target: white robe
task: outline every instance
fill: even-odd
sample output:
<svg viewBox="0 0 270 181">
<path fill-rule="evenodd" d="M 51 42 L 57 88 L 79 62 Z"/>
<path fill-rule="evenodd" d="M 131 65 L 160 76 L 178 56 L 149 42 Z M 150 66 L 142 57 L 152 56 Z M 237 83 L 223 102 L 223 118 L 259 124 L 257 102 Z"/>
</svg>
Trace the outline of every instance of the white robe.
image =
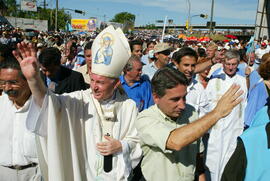
<svg viewBox="0 0 270 181">
<path fill-rule="evenodd" d="M 130 173 L 131 169 L 137 165 L 141 157 L 142 153 L 134 124 L 135 119 L 137 115 L 136 103 L 122 95 L 117 90 L 115 100 L 120 103 L 116 113 L 117 120 L 113 127 L 113 137 L 121 141 L 123 151 L 113 155 L 113 168 L 111 172 L 107 173 L 103 172 L 103 156 L 96 150 L 96 144 L 102 140 L 102 133 L 100 121 L 91 96 L 92 93 L 89 89 L 84 91 L 79 91 L 62 95 L 56 95 L 48 91 L 46 95 L 41 109 L 32 101 L 27 127 L 30 130 L 41 136 L 40 141 L 45 162 L 48 164 L 48 177 L 50 181 L 72 181 L 113 180 L 126 180 Z"/>
<path fill-rule="evenodd" d="M 211 177 L 211 181 L 219 181 L 223 172 L 225 166 L 234 151 L 236 147 L 237 141 L 237 137 L 243 132 L 244 124 L 244 111 L 246 106 L 247 90 L 246 79 L 242 76 L 237 74 L 231 78 L 223 72 L 223 69 L 219 74 L 214 76 L 209 82 L 206 89 L 209 100 L 210 110 L 214 109 L 218 101 L 221 97 L 229 88 L 233 83 L 240 85 L 240 89 L 244 91 L 244 94 L 242 95 L 243 101 L 233 109 L 231 113 L 227 116 L 221 119 L 211 128 L 207 148 L 206 165 L 209 169 Z"/>
</svg>

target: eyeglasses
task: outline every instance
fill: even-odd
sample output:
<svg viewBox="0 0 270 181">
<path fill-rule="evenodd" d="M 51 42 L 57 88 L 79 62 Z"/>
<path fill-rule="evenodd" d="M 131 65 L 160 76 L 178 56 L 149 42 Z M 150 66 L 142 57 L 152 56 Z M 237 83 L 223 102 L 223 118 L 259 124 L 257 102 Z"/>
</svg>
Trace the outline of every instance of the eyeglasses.
<svg viewBox="0 0 270 181">
<path fill-rule="evenodd" d="M 16 80 L 11 80 L 3 81 L 5 80 L 0 80 L 0 86 L 6 86 L 4 85 L 8 84 L 12 86 L 18 85 L 19 82 Z"/>
</svg>

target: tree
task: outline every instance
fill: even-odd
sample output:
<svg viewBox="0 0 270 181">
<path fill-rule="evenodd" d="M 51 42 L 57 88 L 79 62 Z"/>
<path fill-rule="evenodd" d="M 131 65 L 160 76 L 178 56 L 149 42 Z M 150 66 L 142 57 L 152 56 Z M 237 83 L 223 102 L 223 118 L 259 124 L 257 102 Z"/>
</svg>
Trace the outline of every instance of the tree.
<svg viewBox="0 0 270 181">
<path fill-rule="evenodd" d="M 126 12 L 123 12 L 116 14 L 112 20 L 111 21 L 111 22 L 115 22 L 123 24 L 123 28 L 124 32 L 126 32 L 133 29 L 134 27 L 135 17 L 137 17 L 133 14 Z"/>
<path fill-rule="evenodd" d="M 111 22 L 115 22 L 123 24 L 132 22 L 133 24 L 135 21 L 135 15 L 132 14 L 127 12 L 122 12 L 117 14 L 114 16 L 114 17 L 111 21 Z"/>
<path fill-rule="evenodd" d="M 5 3 L 8 8 L 4 15 L 5 16 L 15 16 L 17 12 L 16 0 L 6 0 Z"/>
</svg>

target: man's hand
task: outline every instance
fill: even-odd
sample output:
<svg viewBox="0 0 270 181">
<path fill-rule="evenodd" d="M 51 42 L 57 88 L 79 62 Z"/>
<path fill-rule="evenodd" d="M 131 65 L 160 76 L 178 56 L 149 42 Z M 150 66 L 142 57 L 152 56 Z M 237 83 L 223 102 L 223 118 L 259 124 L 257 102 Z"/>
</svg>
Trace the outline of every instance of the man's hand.
<svg viewBox="0 0 270 181">
<path fill-rule="evenodd" d="M 32 44 L 27 44 L 24 42 L 22 42 L 17 44 L 17 51 L 13 51 L 13 54 L 18 61 L 19 61 L 21 68 L 22 71 L 26 79 L 29 80 L 35 79 L 37 76 L 39 72 L 38 68 L 36 51 Z"/>
<path fill-rule="evenodd" d="M 97 149 L 101 154 L 105 156 L 115 154 L 113 153 L 121 152 L 122 150 L 122 146 L 121 142 L 108 136 L 104 136 L 106 140 L 107 140 L 109 141 L 97 143 Z"/>
<path fill-rule="evenodd" d="M 243 90 L 239 91 L 240 87 L 241 86 L 237 85 L 233 84 L 229 89 L 221 98 L 218 102 L 214 110 L 213 111 L 221 117 L 221 118 L 226 116 L 231 112 L 233 108 L 239 104 L 242 100 L 242 98 L 238 98 L 243 94 Z"/>
</svg>

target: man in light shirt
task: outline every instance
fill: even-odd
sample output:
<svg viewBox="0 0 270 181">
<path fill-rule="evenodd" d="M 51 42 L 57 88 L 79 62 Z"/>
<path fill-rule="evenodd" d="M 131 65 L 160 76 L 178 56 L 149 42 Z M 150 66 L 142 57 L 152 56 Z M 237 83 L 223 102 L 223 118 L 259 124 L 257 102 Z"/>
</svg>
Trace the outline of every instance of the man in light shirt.
<svg viewBox="0 0 270 181">
<path fill-rule="evenodd" d="M 231 112 L 232 108 L 238 104 L 240 100 L 236 99 L 241 93 L 236 93 L 239 87 L 234 85 L 225 94 L 218 103 L 214 110 L 199 119 L 197 114 L 192 106 L 186 104 L 186 98 L 188 82 L 184 74 L 172 68 L 165 67 L 161 69 L 156 73 L 151 81 L 155 105 L 141 112 L 137 118 L 135 123 L 140 139 L 141 146 L 143 150 L 144 156 L 141 167 L 143 175 L 147 181 L 183 181 L 181 180 L 190 181 L 194 180 L 195 167 L 196 163 L 196 156 L 199 151 L 199 138 L 221 119 Z"/>
<path fill-rule="evenodd" d="M 4 92 L 2 96 L 0 96 L 0 115 L 1 119 L 0 124 L 0 143 L 1 147 L 0 152 L 0 180 L 17 181 L 41 181 L 41 174 L 39 170 L 38 161 L 36 150 L 35 135 L 26 129 L 26 120 L 30 105 L 30 100 L 32 99 L 30 90 L 28 84 L 21 71 L 20 66 L 16 59 L 13 57 L 9 57 L 0 63 L 0 86 Z"/>
<path fill-rule="evenodd" d="M 225 54 L 225 59 L 223 63 L 223 68 L 217 73 L 212 76 L 207 86 L 206 91 L 209 99 L 210 111 L 216 106 L 217 102 L 224 93 L 228 90 L 231 85 L 235 84 L 239 84 L 244 93 L 242 97 L 243 101 L 233 109 L 231 113 L 227 116 L 222 119 L 215 125 L 211 128 L 208 143 L 206 159 L 206 165 L 209 169 L 210 175 L 212 181 L 219 181 L 224 168 L 227 162 L 236 148 L 237 138 L 243 132 L 244 126 L 244 114 L 246 105 L 247 93 L 247 88 L 246 77 L 239 74 L 238 65 L 240 61 L 240 56 L 237 50 L 228 50 Z"/>
</svg>

